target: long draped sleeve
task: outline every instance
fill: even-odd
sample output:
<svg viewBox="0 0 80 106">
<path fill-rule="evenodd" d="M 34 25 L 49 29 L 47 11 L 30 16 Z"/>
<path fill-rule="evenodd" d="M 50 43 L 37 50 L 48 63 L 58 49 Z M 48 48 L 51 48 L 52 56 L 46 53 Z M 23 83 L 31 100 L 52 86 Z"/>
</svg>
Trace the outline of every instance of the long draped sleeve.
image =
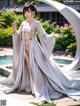
<svg viewBox="0 0 80 106">
<path fill-rule="evenodd" d="M 22 27 L 22 23 L 18 31 L 15 31 L 15 33 L 13 33 L 13 61 L 12 70 L 13 70 L 7 79 L 4 80 L 0 82 L 0 84 L 7 84 L 5 85 L 10 84 L 14 84 L 14 83 L 16 79 L 18 69 L 19 61 L 19 57 L 20 45 L 21 41 L 20 38 L 19 34 L 20 35 Z"/>
<path fill-rule="evenodd" d="M 38 20 L 37 24 L 37 28 L 39 36 L 40 41 L 44 51 L 46 55 L 46 57 L 48 57 L 49 58 L 52 52 L 55 45 L 55 38 L 49 37 L 49 34 L 46 33 L 43 28 L 40 22 Z"/>
<path fill-rule="evenodd" d="M 18 30 L 17 29 L 13 35 L 13 73 L 12 73 L 14 78 L 16 78 L 16 74 L 17 76 L 16 72 L 17 74 L 17 70 L 19 59 L 20 46 L 21 42 L 20 36 L 22 36 L 21 32 L 22 34 L 22 22 Z"/>
</svg>

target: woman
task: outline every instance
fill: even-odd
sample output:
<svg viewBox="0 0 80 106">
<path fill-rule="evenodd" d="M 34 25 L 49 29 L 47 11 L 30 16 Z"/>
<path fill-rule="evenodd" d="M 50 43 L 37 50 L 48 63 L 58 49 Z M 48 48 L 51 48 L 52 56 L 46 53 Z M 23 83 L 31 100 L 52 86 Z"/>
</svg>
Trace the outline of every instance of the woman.
<svg viewBox="0 0 80 106">
<path fill-rule="evenodd" d="M 28 5 L 26 5 L 23 9 L 23 15 L 25 16 L 26 20 L 22 22 L 20 27 L 18 31 L 16 29 L 16 23 L 13 23 L 13 33 L 14 31 L 13 40 L 13 71 L 6 81 L 0 82 L 2 84 L 2 90 L 4 87 L 4 91 L 7 93 L 13 92 L 15 90 L 24 90 L 28 92 L 32 92 L 32 94 L 35 94 L 36 100 L 35 102 L 38 103 L 46 101 L 48 102 L 52 100 L 53 99 L 57 99 L 64 95 L 66 95 L 77 100 L 80 99 L 80 77 L 78 72 L 76 70 L 75 74 L 73 73 L 66 73 L 66 72 L 61 70 L 52 59 L 49 58 L 50 54 L 51 54 L 53 45 L 54 43 L 52 38 L 58 37 L 57 38 L 62 37 L 57 34 L 53 34 L 53 33 L 49 35 L 44 31 L 42 26 L 40 22 L 35 20 L 33 16 L 37 14 L 37 11 L 34 5 L 30 4 Z M 38 33 L 38 37 L 40 37 L 37 39 L 36 33 Z M 7 88 L 5 90 L 5 83 Z M 8 86 L 9 84 L 9 88 Z"/>
</svg>

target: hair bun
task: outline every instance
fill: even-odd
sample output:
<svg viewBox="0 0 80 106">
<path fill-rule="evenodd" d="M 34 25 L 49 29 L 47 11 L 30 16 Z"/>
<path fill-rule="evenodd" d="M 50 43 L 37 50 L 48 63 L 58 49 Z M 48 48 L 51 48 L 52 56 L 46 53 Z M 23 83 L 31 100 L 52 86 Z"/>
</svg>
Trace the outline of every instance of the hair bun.
<svg viewBox="0 0 80 106">
<path fill-rule="evenodd" d="M 26 6 L 30 5 L 34 5 L 34 2 L 26 2 L 25 5 Z"/>
</svg>

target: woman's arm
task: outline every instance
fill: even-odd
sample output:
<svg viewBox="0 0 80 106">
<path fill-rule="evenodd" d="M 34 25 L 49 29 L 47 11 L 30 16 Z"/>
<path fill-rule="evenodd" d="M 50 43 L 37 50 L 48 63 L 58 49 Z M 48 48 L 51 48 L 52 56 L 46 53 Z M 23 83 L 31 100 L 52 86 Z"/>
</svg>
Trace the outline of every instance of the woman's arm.
<svg viewBox="0 0 80 106">
<path fill-rule="evenodd" d="M 51 36 L 51 34 L 47 34 L 44 30 L 40 22 L 37 22 L 37 27 L 38 33 L 41 35 L 39 37 L 40 43 L 47 58 L 49 58 L 52 53 L 53 49 L 55 45 L 55 37 L 53 37 L 53 33 Z"/>
<path fill-rule="evenodd" d="M 13 34 L 15 34 L 15 33 L 20 36 L 20 35 L 22 32 L 22 22 L 21 24 L 18 30 L 17 31 L 16 22 L 13 22 L 12 25 Z"/>
<path fill-rule="evenodd" d="M 37 26 L 38 34 L 39 32 L 41 36 L 46 36 L 48 38 L 62 38 L 62 35 L 58 34 L 50 33 L 52 34 L 47 34 L 44 30 L 40 22 L 38 20 L 38 28 Z"/>
<path fill-rule="evenodd" d="M 52 33 L 50 34 L 48 34 L 49 39 L 50 37 L 55 38 L 62 38 L 63 36 L 64 35 L 60 34 L 55 33 L 57 34 Z"/>
</svg>

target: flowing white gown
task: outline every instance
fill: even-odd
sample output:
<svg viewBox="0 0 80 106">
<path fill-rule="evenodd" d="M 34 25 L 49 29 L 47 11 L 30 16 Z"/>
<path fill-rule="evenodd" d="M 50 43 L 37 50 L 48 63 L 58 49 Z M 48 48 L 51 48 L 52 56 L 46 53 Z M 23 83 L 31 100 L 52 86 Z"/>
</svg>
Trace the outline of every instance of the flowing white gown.
<svg viewBox="0 0 80 106">
<path fill-rule="evenodd" d="M 54 45 L 55 39 L 51 38 L 48 34 L 46 34 L 42 27 L 40 22 L 33 19 L 33 20 L 30 27 L 29 24 L 27 21 L 23 21 L 18 31 L 17 30 L 13 36 L 13 71 L 9 77 L 5 80 L 0 82 L 0 91 L 7 92 L 5 93 L 10 93 L 16 90 L 24 90 L 28 92 L 30 92 L 31 91 L 34 95 L 35 93 L 36 101 L 37 103 L 44 100 L 49 101 L 51 101 L 51 99 L 57 99 L 64 95 L 66 95 L 77 100 L 79 100 L 80 98 L 80 73 L 79 71 L 69 70 L 67 71 L 63 70 L 59 67 L 58 67 L 54 61 L 55 60 L 50 59 L 49 57 L 52 52 L 53 47 Z M 29 40 L 29 49 L 30 67 L 30 71 L 31 72 L 27 71 L 25 61 L 25 48 L 24 44 L 26 32 L 28 34 L 32 33 L 32 40 Z M 39 36 L 39 41 L 36 36 L 36 32 L 37 32 Z M 22 34 L 22 40 L 21 37 L 20 37 Z M 29 34 L 28 37 L 30 36 Z"/>
</svg>

